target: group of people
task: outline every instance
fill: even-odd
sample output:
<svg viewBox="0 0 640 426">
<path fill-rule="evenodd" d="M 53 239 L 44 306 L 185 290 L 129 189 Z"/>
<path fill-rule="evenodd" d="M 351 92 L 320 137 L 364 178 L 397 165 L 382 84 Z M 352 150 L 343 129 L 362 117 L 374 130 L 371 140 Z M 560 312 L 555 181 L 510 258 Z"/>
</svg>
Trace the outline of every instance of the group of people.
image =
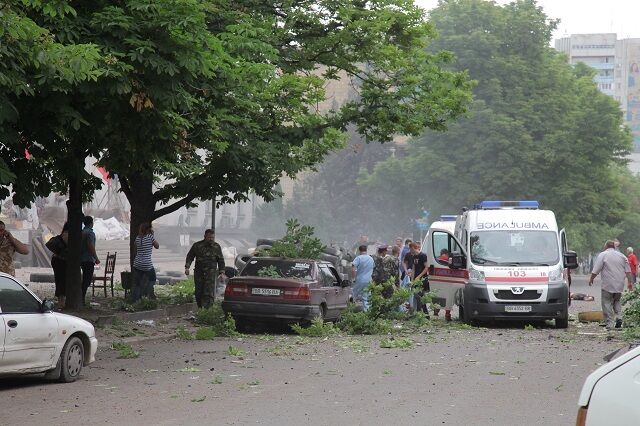
<svg viewBox="0 0 640 426">
<path fill-rule="evenodd" d="M 155 270 L 152 261 L 152 248 L 159 248 L 159 244 L 155 238 L 152 226 L 148 223 L 144 223 L 139 226 L 139 231 L 135 241 L 135 254 L 132 273 L 132 301 L 136 301 L 143 297 L 154 298 L 153 286 L 156 280 Z M 59 235 L 52 238 L 46 243 L 47 247 L 52 253 L 51 265 L 54 273 L 55 291 L 59 309 L 64 308 L 66 297 L 68 248 L 69 229 L 66 222 Z M 90 216 L 84 216 L 81 237 L 81 248 L 80 253 L 82 298 L 83 306 L 86 302 L 86 294 L 92 283 L 96 266 L 101 263 L 96 252 L 96 236 L 93 229 L 94 219 Z"/>
<path fill-rule="evenodd" d="M 361 301 L 365 310 L 369 307 L 368 294 L 365 290 L 371 281 L 380 285 L 393 279 L 395 287 L 407 287 L 413 282 L 417 280 L 421 283 L 420 292 L 408 301 L 408 308 L 423 312 L 428 315 L 427 307 L 422 301 L 422 295 L 430 291 L 428 276 L 428 266 L 427 255 L 421 251 L 421 243 L 410 239 L 403 240 L 398 238 L 393 246 L 389 255 L 389 246 L 382 244 L 377 247 L 377 252 L 374 256 L 367 254 L 367 244 L 359 244 L 358 249 L 358 254 L 352 263 L 354 277 L 355 275 L 353 290 L 355 300 Z M 451 311 L 446 309 L 445 316 L 446 321 L 451 321 Z M 440 310 L 434 309 L 434 315 L 438 315 Z M 445 255 L 448 259 L 448 253 L 441 253 L 441 257 Z"/>
</svg>

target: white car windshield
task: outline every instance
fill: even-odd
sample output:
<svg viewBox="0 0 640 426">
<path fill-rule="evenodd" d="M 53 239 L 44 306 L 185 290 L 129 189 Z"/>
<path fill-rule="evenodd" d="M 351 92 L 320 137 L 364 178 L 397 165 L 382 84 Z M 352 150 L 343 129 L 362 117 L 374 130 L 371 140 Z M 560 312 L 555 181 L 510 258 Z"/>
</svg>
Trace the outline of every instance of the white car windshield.
<svg viewBox="0 0 640 426">
<path fill-rule="evenodd" d="M 556 265 L 559 260 L 559 249 L 556 233 L 551 231 L 482 231 L 480 232 L 472 232 L 470 236 L 470 250 L 472 262 L 479 265 Z"/>
</svg>

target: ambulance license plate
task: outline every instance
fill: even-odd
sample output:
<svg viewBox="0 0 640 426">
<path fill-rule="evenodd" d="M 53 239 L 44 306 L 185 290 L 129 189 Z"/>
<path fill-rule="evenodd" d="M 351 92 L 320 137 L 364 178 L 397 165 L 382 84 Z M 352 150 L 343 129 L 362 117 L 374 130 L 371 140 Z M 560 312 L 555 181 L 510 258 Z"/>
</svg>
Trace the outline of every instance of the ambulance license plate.
<svg viewBox="0 0 640 426">
<path fill-rule="evenodd" d="M 527 313 L 532 311 L 532 306 L 530 305 L 506 305 L 505 308 L 505 312 L 512 313 Z"/>
<path fill-rule="evenodd" d="M 253 288 L 252 290 L 252 294 L 254 295 L 275 296 L 279 296 L 280 294 L 280 290 L 278 289 L 262 288 Z"/>
</svg>

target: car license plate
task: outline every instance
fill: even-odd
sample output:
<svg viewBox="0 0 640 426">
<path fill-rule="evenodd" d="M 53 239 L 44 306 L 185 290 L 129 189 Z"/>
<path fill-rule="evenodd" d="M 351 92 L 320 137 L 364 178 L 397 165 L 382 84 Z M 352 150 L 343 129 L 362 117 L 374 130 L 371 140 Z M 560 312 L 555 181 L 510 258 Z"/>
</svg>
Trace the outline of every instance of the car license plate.
<svg viewBox="0 0 640 426">
<path fill-rule="evenodd" d="M 506 305 L 505 308 L 505 312 L 514 313 L 532 312 L 532 306 L 530 305 Z"/>
<path fill-rule="evenodd" d="M 252 295 L 276 296 L 280 296 L 280 290 L 278 289 L 262 288 L 253 288 L 252 291 Z"/>
</svg>

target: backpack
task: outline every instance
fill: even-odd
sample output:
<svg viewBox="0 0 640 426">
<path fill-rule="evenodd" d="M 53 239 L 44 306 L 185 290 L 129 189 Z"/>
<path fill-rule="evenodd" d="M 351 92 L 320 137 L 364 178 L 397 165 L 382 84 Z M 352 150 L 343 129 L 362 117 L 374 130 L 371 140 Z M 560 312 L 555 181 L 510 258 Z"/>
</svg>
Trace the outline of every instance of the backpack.
<svg viewBox="0 0 640 426">
<path fill-rule="evenodd" d="M 60 235 L 58 235 L 51 238 L 47 241 L 45 245 L 50 251 L 56 255 L 62 255 L 66 249 L 66 244 Z"/>
<path fill-rule="evenodd" d="M 385 272 L 383 262 L 383 258 L 379 256 L 371 256 L 374 261 L 374 266 L 372 276 L 372 281 L 379 283 L 386 281 L 385 276 L 387 275 Z"/>
</svg>

